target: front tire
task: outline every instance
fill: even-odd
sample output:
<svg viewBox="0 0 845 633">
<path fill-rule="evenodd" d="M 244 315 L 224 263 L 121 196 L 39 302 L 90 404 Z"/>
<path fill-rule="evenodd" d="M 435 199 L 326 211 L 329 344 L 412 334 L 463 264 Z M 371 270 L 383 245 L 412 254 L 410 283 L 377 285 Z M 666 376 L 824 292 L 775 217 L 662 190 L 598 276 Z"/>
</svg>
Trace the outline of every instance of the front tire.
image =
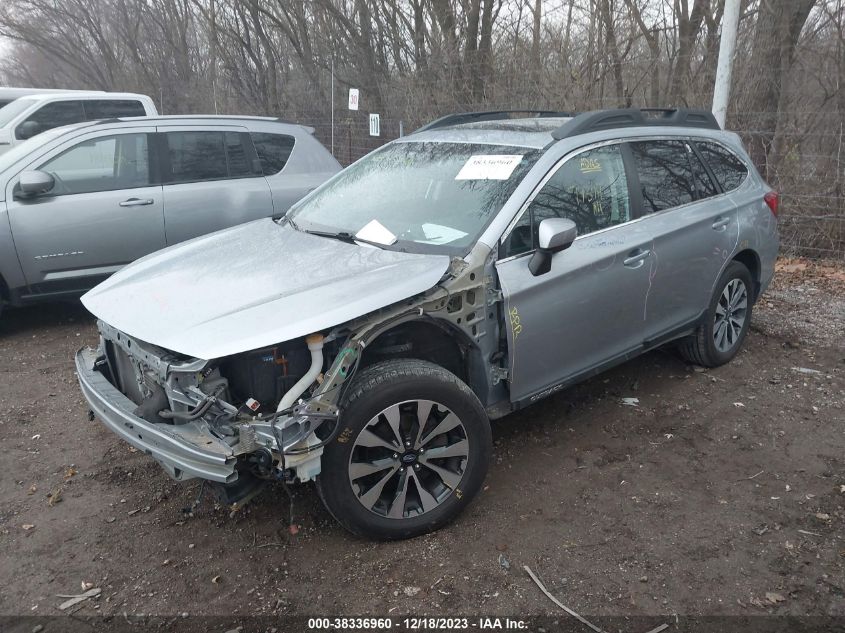
<svg viewBox="0 0 845 633">
<path fill-rule="evenodd" d="M 482 405 L 468 386 L 447 370 L 428 362 L 414 359 L 395 359 L 371 365 L 355 378 L 344 400 L 337 439 L 324 448 L 321 473 L 317 479 L 317 489 L 328 510 L 343 527 L 357 535 L 384 540 L 409 538 L 436 530 L 453 520 L 470 502 L 480 489 L 487 472 L 492 448 L 490 425 Z"/>
<path fill-rule="evenodd" d="M 695 334 L 680 343 L 680 352 L 687 361 L 709 368 L 720 366 L 732 360 L 739 351 L 744 341 L 751 321 L 753 302 L 753 280 L 747 267 L 740 262 L 732 261 L 726 268 L 718 280 L 706 314 Z"/>
</svg>

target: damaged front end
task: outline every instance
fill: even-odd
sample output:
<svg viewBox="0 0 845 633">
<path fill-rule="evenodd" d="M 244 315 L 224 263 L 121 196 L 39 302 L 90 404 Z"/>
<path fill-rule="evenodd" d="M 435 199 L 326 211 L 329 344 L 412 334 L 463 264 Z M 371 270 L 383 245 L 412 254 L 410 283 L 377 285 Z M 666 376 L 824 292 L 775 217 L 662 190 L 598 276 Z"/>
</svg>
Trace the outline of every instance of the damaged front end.
<svg viewBox="0 0 845 633">
<path fill-rule="evenodd" d="M 125 441 L 154 458 L 171 477 L 177 480 L 200 478 L 221 484 L 227 501 L 238 501 L 256 488 L 246 483 L 269 479 L 312 480 L 319 472 L 322 446 L 333 437 L 338 425 L 337 389 L 358 361 L 357 349 L 341 347 L 333 337 L 316 334 L 299 341 L 211 361 L 189 358 L 140 341 L 99 320 L 100 344 L 97 350 L 83 348 L 76 354 L 76 367 L 81 387 L 93 413 Z M 324 373 L 325 357 L 334 359 Z"/>
<path fill-rule="evenodd" d="M 494 284 L 489 272 L 489 249 L 480 249 L 464 259 L 453 259 L 441 281 L 424 293 L 363 315 L 319 333 L 251 351 L 246 351 L 212 360 L 201 360 L 149 344 L 99 320 L 100 343 L 97 350 L 86 348 L 76 354 L 76 367 L 82 389 L 93 413 L 125 441 L 154 458 L 175 480 L 199 478 L 218 483 L 217 489 L 227 503 L 246 500 L 263 480 L 310 481 L 320 474 L 323 446 L 335 439 L 344 443 L 340 405 L 358 367 L 392 355 L 437 359 L 436 349 L 420 349 L 428 339 L 394 337 L 388 333 L 403 332 L 402 325 L 425 322 L 462 343 L 479 394 L 485 404 L 500 401 L 505 397 L 500 380 L 499 335 L 495 310 Z"/>
</svg>

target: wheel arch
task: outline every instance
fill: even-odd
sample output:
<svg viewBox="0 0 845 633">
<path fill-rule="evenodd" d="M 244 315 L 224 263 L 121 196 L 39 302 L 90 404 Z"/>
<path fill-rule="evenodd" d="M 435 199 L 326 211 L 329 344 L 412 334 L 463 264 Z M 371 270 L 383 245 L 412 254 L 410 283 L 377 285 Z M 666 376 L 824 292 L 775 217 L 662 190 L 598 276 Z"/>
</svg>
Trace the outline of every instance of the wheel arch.
<svg viewBox="0 0 845 633">
<path fill-rule="evenodd" d="M 385 330 L 367 345 L 362 355 L 361 366 L 365 367 L 384 360 L 403 358 L 423 360 L 433 363 L 451 372 L 471 388 L 482 403 L 486 404 L 488 391 L 479 348 L 464 331 L 450 322 L 439 318 L 423 317 L 404 321 Z"/>
<path fill-rule="evenodd" d="M 750 272 L 754 286 L 753 291 L 753 301 L 756 301 L 761 289 L 761 261 L 758 253 L 749 247 L 735 254 L 732 260 L 741 263 L 746 266 Z"/>
</svg>

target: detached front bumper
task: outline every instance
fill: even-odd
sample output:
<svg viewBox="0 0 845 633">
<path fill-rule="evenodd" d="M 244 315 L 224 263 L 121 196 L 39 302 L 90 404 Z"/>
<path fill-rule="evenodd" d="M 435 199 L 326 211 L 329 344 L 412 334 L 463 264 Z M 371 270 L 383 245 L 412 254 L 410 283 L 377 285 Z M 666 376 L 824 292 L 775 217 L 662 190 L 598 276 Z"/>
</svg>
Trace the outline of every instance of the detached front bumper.
<svg viewBox="0 0 845 633">
<path fill-rule="evenodd" d="M 172 478 L 179 480 L 190 479 L 195 477 L 228 484 L 239 478 L 235 467 L 236 459 L 232 448 L 210 433 L 204 422 L 193 422 L 177 425 L 153 424 L 135 415 L 136 405 L 116 388 L 100 373 L 94 370 L 97 352 L 89 348 L 82 348 L 75 355 L 76 369 L 82 391 L 92 411 L 107 427 L 131 445 L 153 457 Z"/>
</svg>

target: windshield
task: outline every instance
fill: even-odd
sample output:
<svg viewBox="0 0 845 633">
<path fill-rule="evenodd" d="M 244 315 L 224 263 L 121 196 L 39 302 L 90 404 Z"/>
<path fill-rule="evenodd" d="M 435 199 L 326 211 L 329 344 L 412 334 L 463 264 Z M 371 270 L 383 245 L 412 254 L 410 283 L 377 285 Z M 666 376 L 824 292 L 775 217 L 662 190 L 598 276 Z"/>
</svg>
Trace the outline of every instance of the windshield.
<svg viewBox="0 0 845 633">
<path fill-rule="evenodd" d="M 467 251 L 498 212 L 542 152 L 530 148 L 481 144 L 426 142 L 399 142 L 387 145 L 342 171 L 317 192 L 294 207 L 287 216 L 299 230 L 346 234 L 390 248 L 418 252 L 457 254 Z"/>
<path fill-rule="evenodd" d="M 19 114 L 37 102 L 33 99 L 21 98 L 12 101 L 0 108 L 0 128 L 5 127 Z"/>
<path fill-rule="evenodd" d="M 0 155 L 0 173 L 13 166 L 17 161 L 26 156 L 35 150 L 45 146 L 50 141 L 66 132 L 67 128 L 54 128 L 25 141 L 17 143 L 5 152 Z"/>
</svg>

